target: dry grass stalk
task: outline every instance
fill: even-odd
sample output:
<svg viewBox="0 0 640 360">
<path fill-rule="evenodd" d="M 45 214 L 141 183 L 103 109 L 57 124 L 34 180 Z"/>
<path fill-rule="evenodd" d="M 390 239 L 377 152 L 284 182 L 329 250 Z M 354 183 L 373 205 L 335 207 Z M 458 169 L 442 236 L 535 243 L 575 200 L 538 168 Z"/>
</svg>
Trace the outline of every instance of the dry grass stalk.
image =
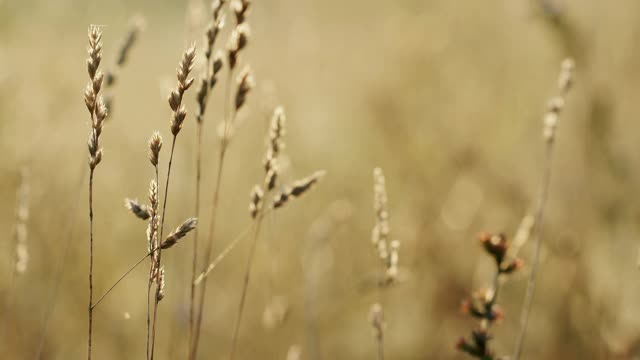
<svg viewBox="0 0 640 360">
<path fill-rule="evenodd" d="M 372 231 L 372 243 L 375 248 L 377 256 L 381 264 L 381 275 L 377 281 L 378 289 L 391 284 L 396 281 L 398 272 L 398 253 L 400 244 L 398 240 L 390 240 L 391 229 L 389 223 L 389 218 L 387 206 L 388 200 L 386 188 L 386 180 L 383 172 L 381 168 L 374 168 L 373 173 L 374 213 L 375 211 L 376 222 Z M 383 317 L 382 292 L 378 290 L 379 302 L 373 305 L 371 309 L 371 323 L 373 327 L 377 346 L 377 357 L 379 360 L 384 359 L 384 330 L 385 326 Z"/>
<path fill-rule="evenodd" d="M 151 306 L 151 290 L 154 283 L 158 286 L 158 276 L 156 276 L 160 266 L 158 257 L 158 253 L 153 250 L 158 248 L 158 245 L 159 213 L 158 214 L 159 202 L 158 188 L 159 174 L 158 167 L 159 157 L 162 146 L 162 138 L 157 131 L 152 136 L 148 143 L 149 149 L 149 159 L 154 169 L 155 178 L 151 181 L 149 186 L 150 218 L 147 229 L 147 234 L 148 252 L 151 254 L 150 259 L 150 265 L 147 292 L 147 314 L 146 355 L 148 360 L 150 356 Z"/>
<path fill-rule="evenodd" d="M 89 181 L 89 204 L 90 234 L 89 243 L 90 247 L 89 256 L 89 288 L 88 323 L 88 359 L 90 360 L 92 355 L 93 306 L 93 181 L 94 171 L 96 167 L 101 161 L 103 152 L 99 144 L 99 140 L 107 113 L 106 107 L 102 98 L 99 94 L 102 86 L 104 75 L 98 68 L 102 59 L 102 32 L 96 25 L 90 25 L 88 32 L 89 41 L 87 65 L 89 77 L 89 82 L 85 90 L 84 95 L 85 104 L 90 114 L 92 130 L 90 134 L 88 143 L 90 176 Z"/>
<path fill-rule="evenodd" d="M 249 34 L 249 28 L 246 19 L 250 2 L 247 0 L 243 0 L 239 8 L 235 3 L 231 4 L 234 11 L 236 22 L 226 50 L 227 54 L 228 69 L 223 110 L 223 119 L 217 169 L 216 167 L 215 184 L 211 205 L 211 215 L 207 245 L 205 250 L 204 267 L 202 270 L 203 274 L 211 262 L 214 241 L 221 182 L 226 154 L 233 129 L 233 124 L 239 107 L 235 106 L 233 111 L 229 111 L 232 81 L 235 69 L 238 64 L 241 51 L 247 46 Z M 205 280 L 200 293 L 195 324 L 193 328 L 194 334 L 189 359 L 193 360 L 197 358 L 197 353 L 199 345 L 207 285 Z M 245 91 L 244 95 L 245 101 L 248 91 Z M 245 81 L 249 80 L 248 76 Z M 223 63 L 219 61 L 220 65 Z"/>
<path fill-rule="evenodd" d="M 535 214 L 535 219 L 533 223 L 533 232 L 535 235 L 535 250 L 531 268 L 529 274 L 526 292 L 522 309 L 520 321 L 520 327 L 516 342 L 513 359 L 518 360 L 522 354 L 530 312 L 533 304 L 536 282 L 536 276 L 538 268 L 542 241 L 542 237 L 541 232 L 545 206 L 547 200 L 550 182 L 553 153 L 553 145 L 555 142 L 557 125 L 559 121 L 559 117 L 564 107 L 566 97 L 573 84 L 575 62 L 571 59 L 565 59 L 561 65 L 561 71 L 558 80 L 558 90 L 559 94 L 550 101 L 548 107 L 547 111 L 544 116 L 544 122 L 543 135 L 545 142 L 545 159 L 544 161 L 540 189 Z"/>
<path fill-rule="evenodd" d="M 130 208 L 137 212 L 139 207 L 146 209 L 149 221 L 147 231 L 148 252 L 116 281 L 100 298 L 97 302 L 93 304 L 92 309 L 96 307 L 127 275 L 148 257 L 151 259 L 148 285 L 147 310 L 147 358 L 152 359 L 153 355 L 158 304 L 165 296 L 165 270 L 161 263 L 161 250 L 168 250 L 174 246 L 191 231 L 195 229 L 197 224 L 197 219 L 191 218 L 184 222 L 161 243 L 159 241 L 161 231 L 159 208 L 158 181 L 158 167 L 159 153 L 162 146 L 162 139 L 156 131 L 149 141 L 149 159 L 154 168 L 155 179 L 151 180 L 149 187 L 149 205 L 142 205 L 132 201 L 128 202 Z M 155 296 L 154 305 L 153 328 L 151 326 L 150 306 L 151 300 L 151 287 L 155 283 Z"/>
<path fill-rule="evenodd" d="M 202 162 L 202 146 L 203 120 L 206 110 L 209 96 L 217 82 L 219 72 L 223 69 L 223 56 L 221 52 L 217 52 L 212 56 L 215 46 L 215 42 L 224 25 L 224 16 L 221 12 L 226 1 L 222 0 L 214 0 L 211 5 L 211 11 L 212 17 L 205 34 L 205 72 L 200 80 L 196 96 L 197 102 L 196 119 L 197 127 L 196 131 L 197 141 L 196 159 L 195 200 L 194 204 L 195 210 L 195 216 L 199 217 L 200 209 Z M 193 335 L 195 323 L 195 287 L 194 283 L 197 271 L 197 262 L 199 243 L 199 234 L 196 228 L 194 234 L 194 238 L 192 256 L 192 265 L 189 310 L 188 350 L 188 358 L 191 354 L 191 345 L 193 341 Z"/>
<path fill-rule="evenodd" d="M 388 220 L 386 181 L 383 173 L 380 168 L 375 168 L 373 173 L 374 179 L 374 208 L 376 216 L 376 223 L 372 232 L 372 242 L 377 251 L 378 256 L 383 265 L 384 277 L 379 280 L 381 285 L 387 285 L 393 282 L 397 279 L 398 269 L 398 258 L 399 240 L 390 240 L 390 226 Z"/>
<path fill-rule="evenodd" d="M 264 215 L 263 208 L 263 199 L 275 188 L 277 177 L 277 162 L 280 151 L 284 146 L 283 142 L 284 130 L 284 110 L 279 106 L 274 112 L 271 123 L 268 135 L 269 140 L 265 154 L 264 166 L 265 174 L 261 185 L 255 185 L 251 192 L 251 199 L 249 207 L 249 211 L 251 218 L 255 221 L 253 241 L 251 247 L 246 267 L 242 291 L 232 341 L 232 346 L 230 354 L 230 359 L 234 359 L 238 338 L 240 325 L 243 313 L 253 260 L 261 223 Z M 238 106 L 238 95 L 236 95 L 236 110 L 244 104 L 243 99 Z M 240 93 L 243 86 L 242 83 L 247 80 L 240 80 L 240 84 L 238 88 L 238 94 Z M 248 75 L 242 75 L 240 79 L 245 79 Z"/>
<path fill-rule="evenodd" d="M 251 201 L 249 207 L 249 213 L 255 223 L 254 228 L 253 240 L 246 265 L 242 291 L 239 303 L 239 307 L 232 340 L 232 346 L 229 359 L 233 360 L 236 352 L 239 333 L 250 277 L 257 241 L 259 237 L 261 223 L 265 214 L 262 203 L 264 198 L 276 187 L 277 173 L 278 165 L 277 167 L 278 156 L 284 147 L 283 138 L 285 132 L 284 123 L 285 119 L 284 112 L 280 106 L 274 112 L 268 135 L 269 139 L 266 151 L 264 166 L 265 174 L 261 185 L 255 185 L 251 193 Z M 299 197 L 305 193 L 324 176 L 325 171 L 318 171 L 313 174 L 301 180 L 295 182 L 277 195 L 271 208 L 274 209 L 281 207 L 291 198 L 295 198 Z"/>
<path fill-rule="evenodd" d="M 139 16 L 135 16 L 130 21 L 129 28 L 126 35 L 122 40 L 117 53 L 117 57 L 114 65 L 111 70 L 106 72 L 105 79 L 105 104 L 110 114 L 113 110 L 113 88 L 116 84 L 120 73 L 127 61 L 131 50 L 137 41 L 141 32 L 143 31 L 146 25 L 143 17 Z"/>
<path fill-rule="evenodd" d="M 162 209 L 162 213 L 160 217 L 159 239 L 163 238 L 163 233 L 166 216 L 166 209 L 172 164 L 177 136 L 180 132 L 187 114 L 186 108 L 182 103 L 184 92 L 190 88 L 195 79 L 189 77 L 193 68 L 196 52 L 195 48 L 192 44 L 183 54 L 182 58 L 177 67 L 176 72 L 178 83 L 176 87 L 170 94 L 168 98 L 168 102 L 172 111 L 172 115 L 170 123 L 170 128 L 173 135 L 172 144 L 167 171 L 167 175 L 165 185 L 165 190 Z M 157 316 L 158 304 L 164 295 L 160 293 L 161 286 L 156 286 L 156 294 L 154 304 L 154 311 L 151 338 L 151 351 L 149 359 L 153 360 L 155 347 L 155 337 L 157 325 Z M 156 271 L 156 284 L 161 285 L 162 283 L 160 267 L 162 251 L 158 249 L 157 255 L 158 271 Z"/>
</svg>

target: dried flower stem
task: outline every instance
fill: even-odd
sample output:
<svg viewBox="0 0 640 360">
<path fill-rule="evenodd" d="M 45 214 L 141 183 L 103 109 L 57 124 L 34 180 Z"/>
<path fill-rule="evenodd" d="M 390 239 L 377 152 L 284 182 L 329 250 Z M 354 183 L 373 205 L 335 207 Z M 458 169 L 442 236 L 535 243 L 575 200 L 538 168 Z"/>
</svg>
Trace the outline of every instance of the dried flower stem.
<svg viewBox="0 0 640 360">
<path fill-rule="evenodd" d="M 196 161 L 195 212 L 195 216 L 199 219 L 200 209 L 201 185 L 202 161 L 202 138 L 204 122 L 203 120 L 207 106 L 208 99 L 213 88 L 216 82 L 216 74 L 222 66 L 222 62 L 212 57 L 216 39 L 223 26 L 224 21 L 221 11 L 226 0 L 214 0 L 212 4 L 212 21 L 206 32 L 205 62 L 205 75 L 197 95 L 199 102 L 199 108 L 196 115 L 197 125 L 196 133 L 197 138 Z M 189 307 L 188 350 L 188 359 L 191 355 L 191 345 L 193 341 L 195 321 L 195 280 L 197 272 L 197 263 L 199 243 L 199 231 L 196 229 L 194 233 L 194 239 L 192 255 L 192 268 Z"/>
<path fill-rule="evenodd" d="M 268 145 L 263 163 L 264 167 L 264 177 L 261 185 L 255 185 L 251 192 L 249 210 L 250 215 L 255 221 L 254 233 L 249 255 L 246 265 L 242 291 L 232 341 L 232 345 L 230 355 L 230 360 L 234 359 L 237 347 L 240 326 L 244 309 L 251 271 L 255 254 L 256 245 L 259 235 L 261 225 L 265 214 L 264 207 L 264 199 L 275 189 L 278 178 L 278 157 L 284 146 L 283 142 L 285 117 L 282 108 L 278 107 L 274 112 L 268 134 Z M 313 178 L 313 180 L 305 180 L 302 182 L 297 182 L 286 192 L 291 196 L 296 197 L 301 195 L 315 183 L 319 178 Z M 250 86 L 245 91 L 242 86 L 247 75 L 243 75 L 236 97 L 236 109 L 241 106 L 244 101 L 242 91 L 249 92 Z"/>
<path fill-rule="evenodd" d="M 186 108 L 182 103 L 184 92 L 189 89 L 193 83 L 194 78 L 188 78 L 193 66 L 195 55 L 195 47 L 191 45 L 184 53 L 181 60 L 178 65 L 177 72 L 178 85 L 170 94 L 168 100 L 170 106 L 173 112 L 170 127 L 173 136 L 165 184 L 165 189 L 160 224 L 159 239 L 163 239 L 163 233 L 166 216 L 166 209 L 172 164 L 177 136 L 181 130 L 187 114 Z M 162 273 L 161 268 L 161 260 L 162 252 L 160 248 L 157 255 L 156 282 L 156 295 L 154 301 L 154 311 L 151 338 L 151 353 L 149 359 L 153 360 L 155 347 L 155 337 L 157 325 L 157 312 L 158 304 L 161 299 L 161 277 Z"/>
<path fill-rule="evenodd" d="M 535 247 L 533 259 L 527 282 L 527 287 L 523 306 L 520 321 L 520 329 L 518 333 L 514 355 L 514 360 L 518 360 L 522 352 L 528 321 L 532 305 L 535 287 L 542 241 L 542 223 L 544 216 L 544 211 L 547 200 L 551 175 L 553 146 L 553 142 L 548 142 L 545 147 L 543 171 L 541 181 L 541 186 L 535 213 L 534 229 L 535 243 Z"/>
<path fill-rule="evenodd" d="M 264 214 L 259 212 L 255 221 L 253 239 L 245 268 L 245 273 L 243 279 L 243 286 L 233 334 L 231 351 L 228 359 L 233 360 L 235 357 L 241 320 L 243 315 L 247 292 L 250 278 L 250 274 L 253 262 L 257 242 L 259 235 L 260 229 Z"/>
<path fill-rule="evenodd" d="M 377 354 L 378 360 L 384 360 L 384 334 L 385 328 L 383 302 L 383 288 L 391 284 L 396 281 L 398 269 L 398 256 L 399 240 L 390 240 L 391 228 L 389 222 L 389 216 L 387 206 L 388 199 L 386 189 L 386 182 L 384 174 L 381 168 L 375 168 L 373 172 L 374 188 L 373 186 L 374 202 L 374 209 L 376 222 L 372 231 L 372 243 L 375 248 L 375 253 L 380 264 L 379 269 L 379 277 L 376 289 L 378 297 L 378 303 L 373 304 L 370 313 L 370 321 L 374 331 L 377 348 Z"/>
<path fill-rule="evenodd" d="M 153 275 L 155 267 L 159 265 L 152 255 L 151 255 L 148 283 L 147 300 L 147 312 L 146 327 L 147 331 L 146 336 L 146 355 L 148 360 L 150 356 L 150 331 L 151 311 L 150 313 L 151 305 L 151 292 L 153 281 L 154 283 Z M 152 204 L 152 214 L 149 225 L 149 235 L 148 233 L 149 250 L 158 248 L 157 219 L 158 214 L 157 203 L 157 198 L 153 200 L 154 204 Z M 154 165 L 156 198 L 157 196 L 157 192 L 159 177 L 157 155 L 159 152 L 160 148 L 158 148 L 157 152 L 154 152 L 155 162 L 152 158 L 152 164 Z"/>
<path fill-rule="evenodd" d="M 161 273 L 160 271 L 162 250 L 159 247 L 157 254 L 157 259 L 156 283 L 156 292 L 154 302 L 153 321 L 151 337 L 151 348 L 150 359 L 153 360 L 155 347 L 155 340 L 157 317 L 157 313 L 161 287 L 159 286 Z M 173 157 L 177 135 L 174 135 L 173 137 L 168 166 L 165 188 L 162 211 L 160 222 L 159 239 L 163 239 L 163 231 L 166 215 L 166 207 L 168 195 L 169 182 L 170 178 Z"/>
<path fill-rule="evenodd" d="M 211 260 L 216 226 L 220 187 L 224 165 L 225 155 L 228 148 L 232 126 L 236 116 L 237 112 L 242 105 L 236 101 L 236 105 L 229 110 L 231 95 L 231 87 L 234 71 L 236 67 L 239 54 L 243 48 L 247 45 L 248 30 L 248 25 L 245 24 L 247 12 L 249 7 L 249 0 L 244 0 L 239 3 L 235 2 L 231 4 L 233 10 L 236 16 L 236 26 L 232 33 L 230 46 L 227 50 L 228 67 L 224 101 L 223 106 L 223 126 L 224 128 L 220 144 L 218 164 L 216 172 L 216 180 L 212 203 L 210 226 L 208 237 L 209 237 L 205 254 L 204 266 L 208 266 Z M 205 298 L 206 296 L 207 282 L 205 281 L 202 286 L 199 299 L 197 318 L 194 330 L 193 342 L 191 346 L 190 360 L 195 360 L 197 357 L 197 353 L 201 331 Z M 240 84 L 237 91 L 240 92 Z"/>
<path fill-rule="evenodd" d="M 92 128 L 90 133 L 88 142 L 90 175 L 89 180 L 89 209 L 90 231 L 89 243 L 90 247 L 89 256 L 89 293 L 88 316 L 88 360 L 91 360 L 92 349 L 93 309 L 92 305 L 93 295 L 93 183 L 94 171 L 96 167 L 102 160 L 102 149 L 100 146 L 99 140 L 107 113 L 106 107 L 102 98 L 99 94 L 103 83 L 104 75 L 98 68 L 102 59 L 102 35 L 101 31 L 97 26 L 91 25 L 88 30 L 89 44 L 88 51 L 87 68 L 89 76 L 89 82 L 85 90 L 84 96 L 85 104 L 90 114 Z"/>
<path fill-rule="evenodd" d="M 88 329 L 88 359 L 91 360 L 92 340 L 93 310 L 93 183 L 94 171 L 93 169 L 90 170 L 89 187 L 89 207 L 90 229 L 90 249 L 89 272 L 89 305 L 88 316 L 89 320 Z"/>
<path fill-rule="evenodd" d="M 158 285 L 160 282 L 160 275 L 161 257 L 162 253 L 161 249 L 158 249 L 157 256 L 156 273 L 155 271 L 156 280 L 156 295 L 154 300 L 153 321 L 151 337 L 151 348 L 150 359 L 154 358 L 155 340 L 157 317 L 157 311 L 160 293 L 160 288 Z M 159 235 L 160 233 L 159 239 L 161 239 L 163 235 L 163 231 L 166 214 L 166 207 L 171 169 L 176 140 L 175 134 L 173 137 L 168 166 L 165 188 L 162 211 L 160 230 Z"/>
<path fill-rule="evenodd" d="M 197 271 L 197 265 L 199 242 L 199 232 L 197 229 L 194 234 L 194 240 L 192 254 L 191 284 L 190 288 L 189 307 L 189 325 L 187 339 L 187 358 L 189 359 L 191 352 L 191 345 L 193 341 L 193 335 L 195 323 L 195 286 L 194 282 Z M 194 212 L 196 217 L 200 217 L 201 178 L 202 168 L 202 140 L 203 126 L 202 122 L 197 122 L 197 135 L 196 164 L 195 195 Z"/>
<path fill-rule="evenodd" d="M 205 253 L 205 257 L 204 264 L 208 264 L 212 255 L 214 234 L 216 226 L 218 204 L 219 202 L 220 187 L 224 166 L 225 152 L 226 146 L 221 142 L 222 147 L 220 149 L 218 165 L 216 171 L 216 176 L 214 192 L 213 191 L 212 208 L 209 230 L 209 239 Z M 206 291 L 207 282 L 204 281 L 200 292 L 197 315 L 194 327 L 193 342 L 191 345 L 191 349 L 189 359 L 193 360 L 196 359 L 201 329 Z"/>
<path fill-rule="evenodd" d="M 224 168 L 224 164 L 229 143 L 231 127 L 236 118 L 239 107 L 233 106 L 229 113 L 229 109 L 231 94 L 231 85 L 233 77 L 233 67 L 229 67 L 225 95 L 224 106 L 224 128 L 221 140 L 216 175 L 215 185 L 212 202 L 211 218 L 208 236 L 209 238 L 205 252 L 204 266 L 208 266 L 211 260 L 213 249 L 213 243 L 215 236 L 217 213 L 222 175 Z M 196 359 L 201 331 L 205 298 L 206 296 L 207 282 L 205 281 L 202 286 L 199 299 L 198 309 L 194 332 L 193 341 L 190 358 L 192 360 Z"/>
<path fill-rule="evenodd" d="M 542 176 L 541 181 L 541 186 L 536 208 L 533 229 L 535 236 L 535 250 L 530 272 L 528 278 L 527 287 L 520 319 L 520 327 L 516 342 L 513 359 L 518 360 L 522 354 L 527 327 L 535 293 L 536 281 L 542 243 L 542 224 L 544 217 L 544 212 L 549 190 L 551 175 L 553 155 L 553 151 L 555 140 L 555 133 L 560 112 L 563 109 L 566 96 L 572 85 L 574 65 L 573 60 L 567 59 L 563 61 L 560 74 L 558 81 L 558 86 L 560 95 L 551 101 L 544 120 L 544 126 L 545 151 Z"/>
</svg>

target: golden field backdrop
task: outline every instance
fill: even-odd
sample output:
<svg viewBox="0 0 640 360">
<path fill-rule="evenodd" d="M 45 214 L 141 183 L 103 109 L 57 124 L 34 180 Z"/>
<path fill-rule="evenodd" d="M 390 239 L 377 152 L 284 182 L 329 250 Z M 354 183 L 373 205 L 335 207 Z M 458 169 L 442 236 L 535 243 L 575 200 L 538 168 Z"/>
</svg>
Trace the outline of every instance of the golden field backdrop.
<svg viewBox="0 0 640 360">
<path fill-rule="evenodd" d="M 385 170 L 392 236 L 400 241 L 401 281 L 384 292 L 386 358 L 391 359 L 467 359 L 454 347 L 459 336 L 466 336 L 475 323 L 460 312 L 460 303 L 476 287 L 491 286 L 491 264 L 475 237 L 482 231 L 514 235 L 522 218 L 534 209 L 543 161 L 542 119 L 547 101 L 554 93 L 561 60 L 570 55 L 576 62 L 576 81 L 559 124 L 548 205 L 545 212 L 541 266 L 524 355 L 531 359 L 633 359 L 640 356 L 640 288 L 638 262 L 640 207 L 636 198 L 640 177 L 639 124 L 640 3 L 636 1 L 463 1 L 429 0 L 370 1 L 254 0 L 250 11 L 251 39 L 241 61 L 252 66 L 257 81 L 229 150 L 222 186 L 215 254 L 252 223 L 248 214 L 249 190 L 260 177 L 269 117 L 275 106 L 282 105 L 287 113 L 286 182 L 323 168 L 328 173 L 314 191 L 268 218 L 258 244 L 239 342 L 239 359 L 286 359 L 293 345 L 302 348 L 302 359 L 372 359 L 376 350 L 368 313 L 375 296 L 376 255 L 370 239 L 374 224 L 372 171 L 375 166 Z M 160 171 L 165 172 L 168 155 L 170 109 L 165 99 L 175 84 L 175 65 L 193 40 L 199 52 L 194 74 L 198 78 L 202 67 L 202 41 L 209 3 L 202 1 L 36 1 L 0 0 L 0 224 L 5 231 L 0 246 L 1 358 L 34 360 L 42 348 L 41 359 L 74 359 L 86 357 L 88 240 L 86 139 L 90 128 L 83 97 L 88 24 L 100 25 L 104 35 L 104 68 L 109 69 L 132 16 L 142 16 L 145 24 L 114 89 L 114 105 L 101 138 L 105 153 L 94 180 L 96 293 L 101 293 L 147 250 L 145 226 L 123 207 L 124 197 L 144 199 L 153 172 L 147 161 L 147 140 L 154 129 L 166 136 Z M 94 359 L 132 359 L 144 357 L 147 271 L 138 268 L 94 311 Z M 227 357 L 250 239 L 243 239 L 210 275 L 200 355 L 203 360 Z M 167 274 L 166 297 L 160 304 L 157 359 L 184 359 L 191 247 L 189 238 L 164 258 Z M 193 214 L 195 162 L 195 89 L 186 93 L 187 119 L 176 146 L 166 220 L 171 229 Z M 498 355 L 512 353 L 534 242 L 523 247 L 524 270 L 505 283 L 499 296 L 506 316 L 494 329 L 493 347 Z M 204 123 L 203 181 L 200 237 L 206 240 L 218 147 L 216 129 L 222 118 L 223 84 L 215 87 Z M 12 281 L 16 196 L 22 167 L 29 169 L 28 269 Z M 316 239 L 313 224 L 332 218 L 329 237 Z M 265 311 L 275 311 L 282 321 L 264 321 Z M 225 44 L 229 31 L 226 27 L 217 43 Z"/>
</svg>

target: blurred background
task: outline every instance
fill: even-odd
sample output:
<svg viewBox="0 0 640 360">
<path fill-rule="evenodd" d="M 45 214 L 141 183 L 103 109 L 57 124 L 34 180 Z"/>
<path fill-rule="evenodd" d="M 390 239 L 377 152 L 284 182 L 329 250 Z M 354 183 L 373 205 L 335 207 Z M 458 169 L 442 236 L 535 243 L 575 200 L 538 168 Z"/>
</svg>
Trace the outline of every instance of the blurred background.
<svg viewBox="0 0 640 360">
<path fill-rule="evenodd" d="M 493 265 L 475 238 L 480 231 L 515 233 L 522 218 L 532 211 L 540 183 L 543 156 L 542 119 L 547 99 L 554 95 L 561 60 L 569 55 L 576 61 L 576 83 L 559 124 L 537 290 L 525 350 L 528 359 L 640 359 L 640 286 L 637 267 L 640 208 L 634 194 L 640 182 L 636 93 L 640 90 L 640 1 L 620 0 L 614 2 L 542 0 L 464 1 L 429 0 L 366 1 L 256 0 L 250 9 L 251 40 L 241 60 L 254 68 L 257 85 L 240 117 L 243 123 L 233 139 L 223 180 L 215 254 L 251 224 L 247 211 L 250 187 L 261 179 L 265 134 L 273 107 L 283 105 L 287 114 L 286 182 L 321 168 L 328 174 L 314 191 L 268 218 L 258 245 L 240 340 L 240 359 L 294 359 L 297 350 L 303 359 L 373 359 L 376 349 L 368 314 L 371 304 L 379 300 L 373 283 L 378 266 L 370 238 L 374 222 L 371 170 L 379 165 L 386 173 L 392 236 L 400 241 L 401 282 L 383 291 L 387 359 L 466 359 L 454 344 L 477 324 L 458 309 L 474 288 L 491 286 Z M 101 294 L 146 251 L 146 224 L 128 214 L 122 203 L 125 197 L 144 199 L 153 171 L 147 160 L 147 140 L 155 129 L 170 140 L 168 94 L 175 85 L 175 67 L 185 48 L 194 41 L 201 50 L 209 5 L 207 1 L 82 1 L 0 0 L 0 224 L 5 230 L 0 246 L 1 354 L 6 359 L 74 359 L 86 356 L 88 240 L 86 139 L 90 120 L 83 101 L 88 24 L 101 24 L 104 35 L 103 69 L 112 69 L 119 46 L 134 16 L 143 17 L 145 25 L 113 90 L 113 108 L 101 139 L 106 154 L 95 175 L 95 292 Z M 147 264 L 136 270 L 94 311 L 94 359 L 136 359 L 145 354 Z M 200 359 L 227 357 L 250 239 L 243 240 L 209 277 Z M 192 243 L 188 239 L 166 255 L 166 296 L 159 306 L 158 359 L 183 359 L 186 352 L 187 308 Z M 177 142 L 166 221 L 170 229 L 193 214 L 195 174 L 195 89 L 185 95 L 189 114 Z M 218 146 L 216 127 L 222 119 L 223 84 L 215 87 L 205 120 L 201 239 L 206 239 Z M 529 267 L 503 286 L 499 297 L 506 316 L 494 329 L 493 347 L 499 356 L 512 353 Z M 17 195 L 23 168 L 28 170 L 27 268 L 21 275 L 14 272 Z M 527 265 L 534 251 L 531 241 L 520 252 Z M 169 146 L 162 153 L 161 172 L 165 172 Z M 194 75 L 200 76 L 203 59 L 200 51 Z M 226 44 L 227 27 L 216 44 Z"/>
</svg>

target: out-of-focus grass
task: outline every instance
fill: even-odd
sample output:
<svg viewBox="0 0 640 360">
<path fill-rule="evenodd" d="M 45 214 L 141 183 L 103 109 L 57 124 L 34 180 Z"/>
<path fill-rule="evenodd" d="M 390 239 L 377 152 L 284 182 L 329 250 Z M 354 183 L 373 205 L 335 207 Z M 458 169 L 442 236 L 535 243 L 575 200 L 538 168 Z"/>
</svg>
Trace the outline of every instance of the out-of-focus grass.
<svg viewBox="0 0 640 360">
<path fill-rule="evenodd" d="M 459 302 L 474 287 L 489 285 L 492 268 L 473 237 L 481 230 L 513 234 L 520 220 L 533 205 L 541 166 L 541 118 L 546 100 L 553 92 L 560 59 L 571 54 L 577 61 L 577 81 L 560 126 L 546 224 L 542 268 L 525 352 L 529 358 L 631 358 L 637 351 L 639 321 L 636 258 L 640 208 L 634 198 L 638 182 L 637 123 L 639 7 L 635 1 L 567 3 L 553 20 L 531 1 L 473 2 L 431 1 L 281 1 L 255 2 L 250 17 L 253 35 L 245 58 L 255 70 L 258 86 L 231 150 L 223 189 L 219 249 L 250 223 L 246 210 L 249 188 L 259 178 L 267 111 L 281 103 L 288 114 L 287 152 L 292 163 L 285 178 L 296 178 L 320 167 L 329 171 L 325 180 L 309 197 L 282 210 L 268 225 L 258 252 L 241 335 L 241 358 L 283 358 L 291 344 L 301 344 L 307 358 L 310 345 L 304 305 L 305 239 L 309 226 L 337 200 L 348 201 L 354 214 L 318 253 L 323 264 L 314 302 L 319 319 L 313 334 L 324 359 L 372 359 L 375 349 L 366 314 L 376 295 L 368 285 L 376 265 L 369 237 L 373 223 L 371 169 L 380 165 L 386 172 L 393 235 L 401 241 L 400 263 L 407 272 L 406 280 L 385 294 L 387 357 L 394 359 L 464 358 L 454 350 L 455 340 L 473 325 L 458 313 Z M 184 47 L 201 36 L 189 30 L 186 4 L 180 1 L 53 2 L 49 1 L 0 1 L 0 167 L 0 218 L 7 240 L 0 243 L 4 275 L 8 273 L 15 192 L 22 164 L 32 168 L 32 213 L 29 226 L 30 268 L 16 284 L 13 306 L 0 320 L 9 330 L 1 343 L 6 358 L 30 358 L 40 339 L 44 313 L 51 304 L 55 273 L 72 225 L 75 230 L 46 340 L 45 359 L 80 358 L 85 352 L 87 242 L 86 185 L 78 186 L 86 159 L 87 116 L 84 105 L 86 25 L 104 24 L 105 66 L 110 65 L 129 17 L 139 13 L 147 18 L 147 27 L 115 89 L 115 110 L 103 134 L 105 158 L 96 176 L 96 285 L 100 293 L 146 250 L 145 226 L 127 214 L 122 205 L 124 196 L 144 198 L 151 171 L 146 162 L 146 140 L 155 128 L 168 135 L 169 109 L 164 98 L 173 82 L 174 67 Z M 140 269 L 122 284 L 95 312 L 95 358 L 138 358 L 144 354 L 146 272 Z M 211 276 L 201 355 L 205 358 L 223 357 L 228 350 L 248 242 L 243 242 Z M 184 333 L 190 245 L 187 241 L 167 258 L 167 296 L 160 309 L 160 353 L 165 359 L 183 356 L 182 342 L 168 339 Z M 167 223 L 171 227 L 192 213 L 195 133 L 193 97 L 187 98 L 190 114 L 178 143 Z M 511 352 L 524 290 L 524 277 L 516 278 L 500 294 L 507 316 L 495 330 L 497 353 Z M 222 87 L 217 87 L 206 123 L 203 223 L 207 225 L 216 147 L 214 128 L 221 116 Z M 260 321 L 265 306 L 275 294 L 285 296 L 292 308 L 283 326 L 267 332 Z M 2 276 L 0 286 L 5 297 L 8 277 Z M 530 244 L 524 250 L 525 261 L 531 255 Z"/>
</svg>

